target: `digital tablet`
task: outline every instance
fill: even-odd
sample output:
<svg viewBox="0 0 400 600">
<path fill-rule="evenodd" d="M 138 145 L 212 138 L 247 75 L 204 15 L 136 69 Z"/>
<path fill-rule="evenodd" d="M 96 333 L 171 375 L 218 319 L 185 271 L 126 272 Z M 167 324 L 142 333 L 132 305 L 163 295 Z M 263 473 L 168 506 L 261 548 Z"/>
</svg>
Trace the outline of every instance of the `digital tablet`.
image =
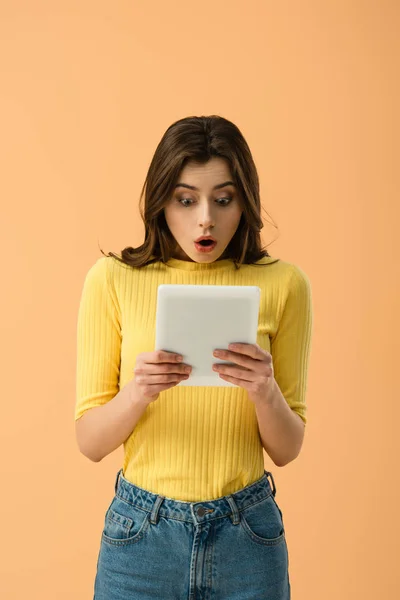
<svg viewBox="0 0 400 600">
<path fill-rule="evenodd" d="M 228 349 L 229 343 L 257 343 L 257 338 L 260 298 L 260 288 L 256 286 L 196 285 L 162 284 L 158 286 L 156 320 L 156 331 L 155 350 L 163 350 L 183 355 L 183 362 L 193 367 L 188 379 L 180 382 L 177 386 L 216 386 L 239 387 L 220 378 L 218 373 L 212 370 L 213 363 L 235 364 L 231 362 L 219 359 L 213 356 L 213 351 L 217 349 Z"/>
</svg>

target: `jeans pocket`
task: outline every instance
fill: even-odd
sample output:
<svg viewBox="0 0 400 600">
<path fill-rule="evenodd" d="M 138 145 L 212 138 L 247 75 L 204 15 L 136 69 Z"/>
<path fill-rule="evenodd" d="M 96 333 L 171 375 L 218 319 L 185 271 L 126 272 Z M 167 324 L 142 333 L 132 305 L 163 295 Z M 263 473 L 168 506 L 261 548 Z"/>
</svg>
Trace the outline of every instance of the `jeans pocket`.
<svg viewBox="0 0 400 600">
<path fill-rule="evenodd" d="M 285 533 L 281 511 L 273 495 L 271 493 L 268 497 L 248 507 L 241 512 L 241 523 L 243 528 L 252 540 L 260 544 L 269 545 L 276 545 L 285 540 Z"/>
<path fill-rule="evenodd" d="M 139 542 L 144 536 L 150 524 L 149 518 L 150 513 L 136 506 L 131 504 L 117 496 L 115 496 L 106 512 L 102 534 L 102 540 L 106 543 L 120 546 L 127 545 Z"/>
</svg>

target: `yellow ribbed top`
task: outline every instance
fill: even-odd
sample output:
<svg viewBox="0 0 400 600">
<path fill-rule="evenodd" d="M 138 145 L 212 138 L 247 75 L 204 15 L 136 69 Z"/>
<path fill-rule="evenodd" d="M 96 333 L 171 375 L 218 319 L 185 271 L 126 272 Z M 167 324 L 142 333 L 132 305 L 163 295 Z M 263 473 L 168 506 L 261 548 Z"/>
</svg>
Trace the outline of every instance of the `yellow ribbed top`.
<svg viewBox="0 0 400 600">
<path fill-rule="evenodd" d="M 261 288 L 257 344 L 272 354 L 275 378 L 289 406 L 306 422 L 306 393 L 313 318 L 310 282 L 305 273 L 296 265 L 269 256 L 258 261 L 261 266 L 243 265 L 237 271 L 231 258 L 203 264 L 171 258 L 166 264 L 159 262 L 139 268 L 132 268 L 111 257 L 102 256 L 89 268 L 84 283 L 79 307 L 77 327 L 77 366 L 75 419 L 79 419 L 85 411 L 108 402 L 133 378 L 138 353 L 154 351 L 157 293 L 159 284 L 255 285 Z M 260 478 L 264 471 L 264 456 L 254 404 L 247 398 L 247 391 L 240 387 L 192 387 L 180 386 L 161 392 L 159 398 L 148 406 L 132 433 L 124 443 L 123 475 L 131 482 L 154 493 L 178 500 L 193 502 L 219 498 L 244 487 Z"/>
</svg>

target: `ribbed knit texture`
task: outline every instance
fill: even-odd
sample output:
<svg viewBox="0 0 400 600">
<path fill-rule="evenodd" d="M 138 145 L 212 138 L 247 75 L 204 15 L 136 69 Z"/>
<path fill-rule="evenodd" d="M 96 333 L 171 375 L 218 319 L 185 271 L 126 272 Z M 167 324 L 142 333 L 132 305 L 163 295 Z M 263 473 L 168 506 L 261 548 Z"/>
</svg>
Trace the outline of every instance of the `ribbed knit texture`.
<svg viewBox="0 0 400 600">
<path fill-rule="evenodd" d="M 133 268 L 104 255 L 87 271 L 80 302 L 77 327 L 77 367 L 75 419 L 80 418 L 86 410 L 108 403 L 133 377 L 138 353 L 154 351 L 157 293 L 159 284 L 258 285 L 261 289 L 257 344 L 272 354 L 275 378 L 288 404 L 306 422 L 306 393 L 313 318 L 310 282 L 305 273 L 296 265 L 271 257 L 261 259 L 262 266 L 242 265 L 238 271 L 230 258 L 207 264 L 171 259 L 165 264 L 160 262 L 140 268 Z M 129 481 L 154 493 L 178 500 L 192 502 L 218 498 L 241 489 L 260 478 L 264 471 L 264 456 L 254 404 L 248 398 L 247 391 L 240 387 L 191 387 L 181 386 L 161 392 L 159 398 L 149 405 L 124 445 L 123 474 Z"/>
</svg>

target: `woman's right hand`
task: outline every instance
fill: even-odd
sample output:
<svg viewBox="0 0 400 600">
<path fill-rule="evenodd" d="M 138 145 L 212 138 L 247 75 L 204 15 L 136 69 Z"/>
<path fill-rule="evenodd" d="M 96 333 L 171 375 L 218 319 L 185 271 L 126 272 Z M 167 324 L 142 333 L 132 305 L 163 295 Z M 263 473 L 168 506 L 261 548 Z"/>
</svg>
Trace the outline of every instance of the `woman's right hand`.
<svg viewBox="0 0 400 600">
<path fill-rule="evenodd" d="M 177 360 L 178 354 L 161 350 L 151 352 L 145 352 L 138 355 L 136 360 L 136 364 L 134 370 L 135 375 L 133 380 L 139 392 L 141 399 L 147 403 L 154 402 L 158 397 L 160 392 L 176 386 L 179 382 L 188 378 L 192 369 L 192 367 Z M 188 372 L 184 371 L 187 369 L 191 370 Z"/>
</svg>

